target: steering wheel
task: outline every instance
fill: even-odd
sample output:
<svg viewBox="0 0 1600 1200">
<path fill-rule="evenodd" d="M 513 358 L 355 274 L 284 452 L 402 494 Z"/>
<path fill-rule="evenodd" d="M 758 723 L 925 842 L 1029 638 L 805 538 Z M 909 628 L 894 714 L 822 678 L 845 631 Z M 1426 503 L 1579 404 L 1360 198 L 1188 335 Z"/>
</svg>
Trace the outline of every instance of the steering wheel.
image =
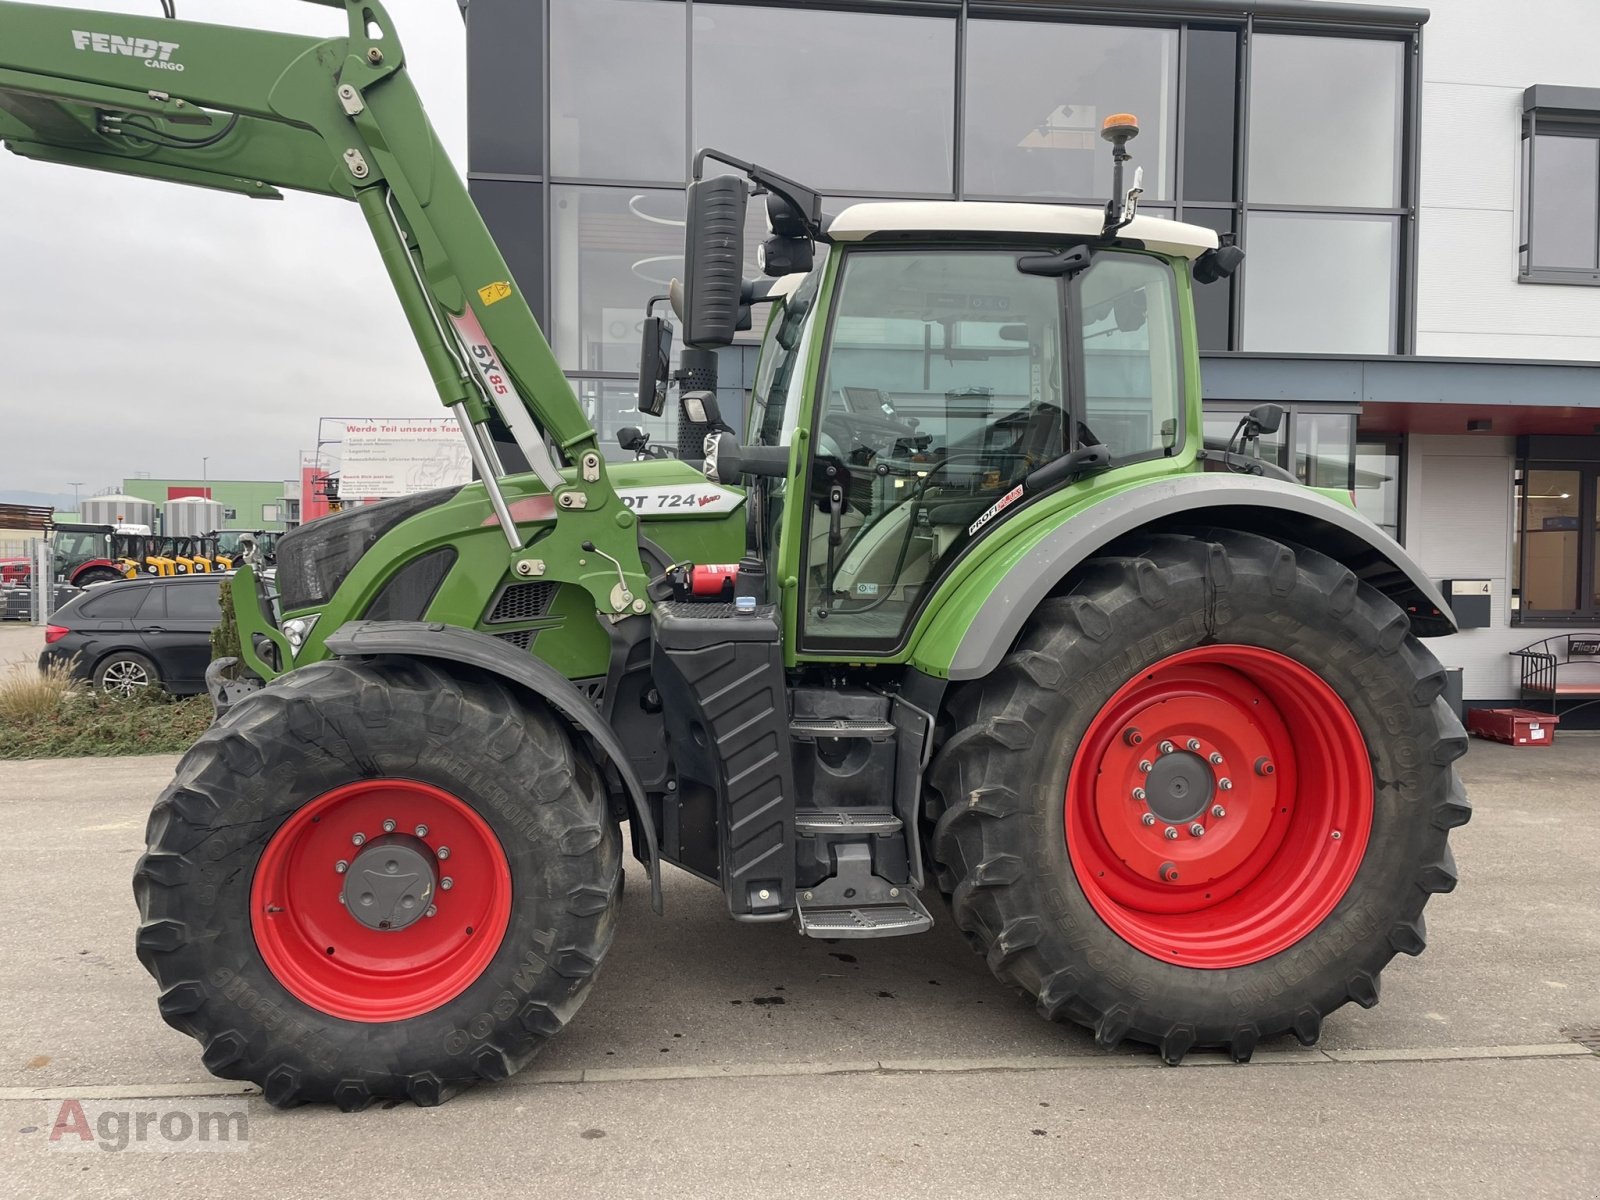
<svg viewBox="0 0 1600 1200">
<path fill-rule="evenodd" d="M 918 426 L 914 423 L 887 417 L 832 410 L 824 413 L 820 429 L 838 444 L 852 448 L 861 447 L 878 454 L 892 449 L 898 441 L 918 437 Z"/>
</svg>

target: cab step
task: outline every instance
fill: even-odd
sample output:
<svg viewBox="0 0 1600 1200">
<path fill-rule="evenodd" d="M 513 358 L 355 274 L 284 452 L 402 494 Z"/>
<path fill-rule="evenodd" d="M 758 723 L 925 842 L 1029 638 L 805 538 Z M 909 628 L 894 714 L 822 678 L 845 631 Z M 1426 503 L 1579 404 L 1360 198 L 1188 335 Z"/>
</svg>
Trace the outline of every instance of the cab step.
<svg viewBox="0 0 1600 1200">
<path fill-rule="evenodd" d="M 882 835 L 898 832 L 903 828 L 901 819 L 888 810 L 831 809 L 813 811 L 799 810 L 795 817 L 796 833 L 803 835 L 827 834 Z"/>
<path fill-rule="evenodd" d="M 897 731 L 891 721 L 868 718 L 809 716 L 794 716 L 789 723 L 791 736 L 797 740 L 808 741 L 824 738 L 881 741 L 893 740 Z"/>
<path fill-rule="evenodd" d="M 807 906 L 803 901 L 797 910 L 802 933 L 809 937 L 829 939 L 869 938 L 923 933 L 932 927 L 933 919 L 914 892 L 902 889 L 900 897 L 888 903 L 846 906 Z"/>
</svg>

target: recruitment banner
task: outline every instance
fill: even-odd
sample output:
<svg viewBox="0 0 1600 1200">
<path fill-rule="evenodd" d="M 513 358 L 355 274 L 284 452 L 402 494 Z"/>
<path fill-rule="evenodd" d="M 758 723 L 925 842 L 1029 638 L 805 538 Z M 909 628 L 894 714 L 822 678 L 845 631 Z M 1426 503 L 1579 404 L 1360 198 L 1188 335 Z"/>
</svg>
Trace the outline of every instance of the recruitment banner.
<svg viewBox="0 0 1600 1200">
<path fill-rule="evenodd" d="M 392 421 L 350 422 L 345 426 L 339 473 L 341 496 L 348 500 L 402 496 L 440 487 L 463 485 L 472 479 L 471 457 L 455 420 L 405 419 Z"/>
</svg>

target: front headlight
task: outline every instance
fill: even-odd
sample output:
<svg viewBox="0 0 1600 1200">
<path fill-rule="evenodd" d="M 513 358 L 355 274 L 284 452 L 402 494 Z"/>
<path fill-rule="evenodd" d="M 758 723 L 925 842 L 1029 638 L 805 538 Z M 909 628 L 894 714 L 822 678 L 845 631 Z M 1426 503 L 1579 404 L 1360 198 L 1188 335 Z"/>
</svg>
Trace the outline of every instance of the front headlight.
<svg viewBox="0 0 1600 1200">
<path fill-rule="evenodd" d="M 281 630 L 290 645 L 292 653 L 297 657 L 305 642 L 318 621 L 320 614 L 314 614 L 292 618 L 282 623 Z"/>
</svg>

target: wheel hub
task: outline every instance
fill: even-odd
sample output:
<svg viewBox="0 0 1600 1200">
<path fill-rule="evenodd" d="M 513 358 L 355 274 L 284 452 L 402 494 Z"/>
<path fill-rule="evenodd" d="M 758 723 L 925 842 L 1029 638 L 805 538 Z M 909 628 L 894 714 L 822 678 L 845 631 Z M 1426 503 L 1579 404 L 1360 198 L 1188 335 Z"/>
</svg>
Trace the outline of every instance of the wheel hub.
<svg viewBox="0 0 1600 1200">
<path fill-rule="evenodd" d="M 265 964 L 291 994 L 321 1012 L 353 1021 L 401 1021 L 431 1010 L 472 986 L 493 959 L 509 926 L 512 898 L 509 861 L 494 831 L 472 805 L 435 785 L 391 776 L 348 783 L 306 801 L 292 813 L 263 849 L 251 888 L 251 928 Z"/>
<path fill-rule="evenodd" d="M 1144 785 L 1147 805 L 1157 818 L 1170 824 L 1188 824 L 1201 815 L 1210 807 L 1215 790 L 1215 777 L 1207 761 L 1195 753 L 1185 750 L 1165 755 L 1153 765 Z"/>
<path fill-rule="evenodd" d="M 1156 958 L 1182 965 L 1221 968 L 1257 961 L 1294 944 L 1328 914 L 1343 895 L 1361 861 L 1372 819 L 1373 787 L 1366 741 L 1345 703 L 1313 669 L 1284 655 L 1255 646 L 1214 644 L 1181 652 L 1151 665 L 1113 694 L 1082 736 L 1068 777 L 1065 824 L 1073 871 L 1095 911 L 1125 940 Z"/>
<path fill-rule="evenodd" d="M 369 929 L 392 932 L 403 929 L 425 915 L 437 889 L 434 856 L 420 840 L 405 835 L 387 835 L 366 843 L 345 872 L 341 900 L 350 916 Z"/>
</svg>

